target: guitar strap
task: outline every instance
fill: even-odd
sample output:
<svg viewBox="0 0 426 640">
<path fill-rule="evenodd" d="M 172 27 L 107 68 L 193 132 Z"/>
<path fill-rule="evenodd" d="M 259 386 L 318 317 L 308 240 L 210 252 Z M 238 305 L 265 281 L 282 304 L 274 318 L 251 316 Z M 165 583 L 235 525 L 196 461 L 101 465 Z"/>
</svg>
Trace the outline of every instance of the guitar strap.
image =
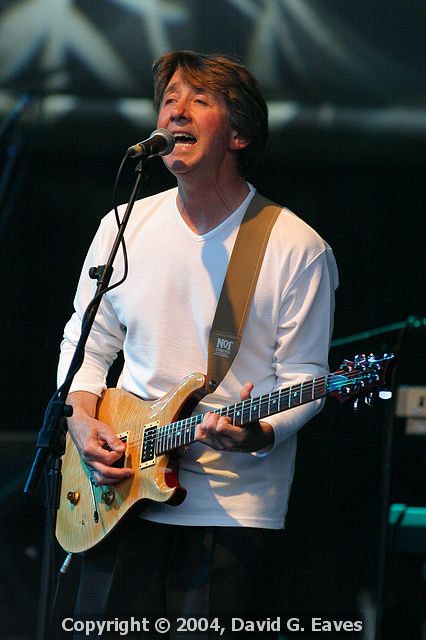
<svg viewBox="0 0 426 640">
<path fill-rule="evenodd" d="M 210 333 L 208 348 L 207 385 L 208 392 L 213 392 L 224 378 L 238 352 L 246 319 L 254 293 L 269 237 L 273 226 L 282 208 L 257 193 L 252 199 L 242 220 L 233 249 Z"/>
</svg>

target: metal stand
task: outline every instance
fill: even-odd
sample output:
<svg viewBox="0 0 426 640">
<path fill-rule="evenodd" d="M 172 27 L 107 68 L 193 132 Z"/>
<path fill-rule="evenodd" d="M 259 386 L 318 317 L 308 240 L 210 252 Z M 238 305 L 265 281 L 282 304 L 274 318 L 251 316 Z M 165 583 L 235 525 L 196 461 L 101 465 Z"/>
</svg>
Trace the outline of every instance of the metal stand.
<svg viewBox="0 0 426 640">
<path fill-rule="evenodd" d="M 82 365 L 85 347 L 97 312 L 103 296 L 107 290 L 113 273 L 113 264 L 124 235 L 129 218 L 144 178 L 145 159 L 140 161 L 136 168 L 138 175 L 109 256 L 107 263 L 90 270 L 90 276 L 98 281 L 95 294 L 84 315 L 80 337 L 64 383 L 58 390 L 47 407 L 44 422 L 38 436 L 36 455 L 24 490 L 25 494 L 34 494 L 38 487 L 41 476 L 48 462 L 50 466 L 48 488 L 46 495 L 46 524 L 43 563 L 40 590 L 39 614 L 36 640 L 46 640 L 48 633 L 49 612 L 51 604 L 51 579 L 53 563 L 52 544 L 55 535 L 57 514 L 61 485 L 61 457 L 65 450 L 65 437 L 66 429 L 65 418 L 72 415 L 72 407 L 65 402 L 75 375 Z"/>
<path fill-rule="evenodd" d="M 391 467 L 394 423 L 393 409 L 394 402 L 387 406 L 383 427 L 382 468 L 380 483 L 380 521 L 376 596 L 375 640 L 381 640 L 382 634 L 385 589 L 386 557 L 388 530 L 389 495 L 390 491 Z M 403 339 L 407 331 L 426 329 L 426 318 L 411 316 L 404 321 L 387 325 L 340 339 L 333 340 L 331 346 L 334 347 L 365 340 L 376 336 L 399 331 L 394 351 L 397 361 L 401 351 Z"/>
</svg>

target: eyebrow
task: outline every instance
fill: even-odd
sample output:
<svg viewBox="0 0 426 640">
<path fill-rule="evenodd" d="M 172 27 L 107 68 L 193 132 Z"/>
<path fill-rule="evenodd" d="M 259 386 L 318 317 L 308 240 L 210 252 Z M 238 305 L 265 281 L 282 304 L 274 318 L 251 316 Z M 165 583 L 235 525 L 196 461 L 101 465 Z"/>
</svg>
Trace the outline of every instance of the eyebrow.
<svg viewBox="0 0 426 640">
<path fill-rule="evenodd" d="M 168 95 L 168 94 L 178 90 L 179 86 L 179 84 L 178 83 L 174 83 L 168 86 L 167 86 L 165 90 L 163 95 Z M 186 84 L 189 84 L 195 93 L 207 94 L 212 92 L 207 89 L 202 87 L 198 87 L 194 86 L 189 83 Z"/>
</svg>

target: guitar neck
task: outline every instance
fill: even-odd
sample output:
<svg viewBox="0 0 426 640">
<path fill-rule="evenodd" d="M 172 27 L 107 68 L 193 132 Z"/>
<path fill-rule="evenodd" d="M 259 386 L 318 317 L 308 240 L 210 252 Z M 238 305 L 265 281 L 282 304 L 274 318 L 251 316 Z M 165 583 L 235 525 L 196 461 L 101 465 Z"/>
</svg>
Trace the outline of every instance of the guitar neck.
<svg viewBox="0 0 426 640">
<path fill-rule="evenodd" d="M 350 384 L 350 374 L 336 373 L 313 379 L 254 398 L 248 399 L 215 411 L 218 415 L 230 417 L 235 425 L 242 426 L 250 423 L 324 397 L 339 388 L 344 384 Z M 190 444 L 195 441 L 195 429 L 203 420 L 204 414 L 198 414 L 158 428 L 155 447 L 157 455 L 164 453 L 182 446 Z"/>
</svg>

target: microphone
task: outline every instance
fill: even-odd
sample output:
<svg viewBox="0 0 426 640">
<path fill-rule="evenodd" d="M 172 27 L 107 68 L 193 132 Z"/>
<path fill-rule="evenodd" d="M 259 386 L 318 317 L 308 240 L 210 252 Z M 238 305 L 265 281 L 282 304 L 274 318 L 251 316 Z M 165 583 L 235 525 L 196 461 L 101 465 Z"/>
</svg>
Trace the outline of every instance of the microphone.
<svg viewBox="0 0 426 640">
<path fill-rule="evenodd" d="M 160 128 L 155 130 L 151 133 L 149 138 L 134 145 L 128 148 L 127 153 L 129 157 L 145 156 L 143 157 L 148 158 L 158 155 L 163 156 L 169 154 L 173 151 L 175 144 L 174 136 L 166 129 Z"/>
</svg>

